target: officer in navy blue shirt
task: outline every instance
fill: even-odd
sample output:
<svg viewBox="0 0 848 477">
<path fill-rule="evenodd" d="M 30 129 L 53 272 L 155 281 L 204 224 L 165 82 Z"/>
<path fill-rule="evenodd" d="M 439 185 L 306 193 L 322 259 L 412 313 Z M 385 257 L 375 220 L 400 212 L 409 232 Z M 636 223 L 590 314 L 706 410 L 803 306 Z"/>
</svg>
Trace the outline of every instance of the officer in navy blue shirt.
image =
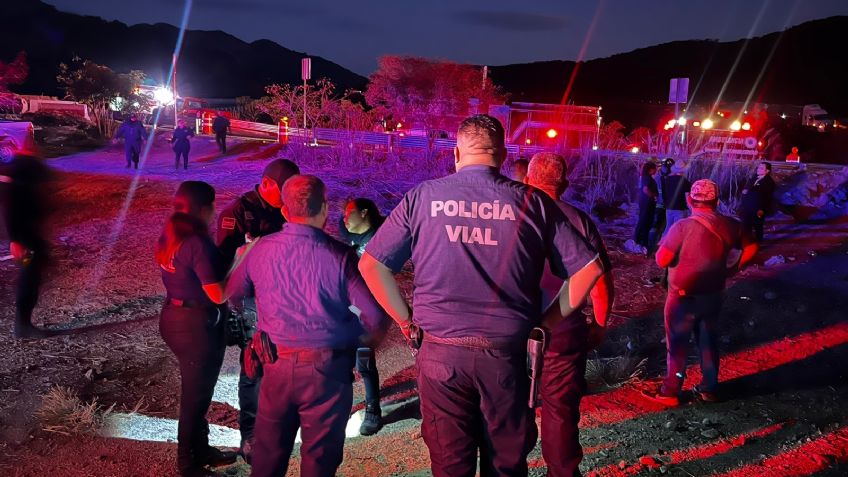
<svg viewBox="0 0 848 477">
<path fill-rule="evenodd" d="M 356 267 L 358 259 L 353 249 L 332 238 L 323 231 L 328 214 L 325 185 L 316 177 L 298 175 L 287 180 L 282 189 L 283 213 L 287 220 L 281 232 L 262 237 L 255 242 L 235 267 L 227 287 L 236 297 L 254 289 L 258 316 L 258 330 L 267 334 L 276 347 L 278 358 L 274 363 L 264 365 L 256 423 L 252 473 L 254 477 L 277 477 L 286 473 L 298 427 L 301 427 L 301 475 L 333 476 L 342 461 L 346 426 L 352 403 L 353 368 L 356 348 L 365 336 L 372 345 L 383 335 L 388 317 L 372 296 Z"/>
<path fill-rule="evenodd" d="M 479 115 L 468 118 L 459 126 L 455 156 L 456 174 L 420 184 L 407 193 L 365 249 L 359 268 L 375 297 L 408 336 L 412 320 L 425 334 L 417 359 L 423 437 L 429 449 L 433 474 L 437 477 L 475 476 L 478 451 L 483 475 L 527 475 L 527 454 L 534 447 L 537 433 L 532 411 L 527 405 L 529 386 L 526 365 L 526 341 L 533 326 L 552 326 L 580 304 L 602 272 L 595 253 L 546 194 L 500 175 L 499 170 L 506 156 L 503 127 L 494 117 Z M 570 280 L 549 312 L 542 314 L 540 281 L 546 260 L 557 275 Z M 403 299 L 393 275 L 410 258 L 415 266 L 413 301 L 415 316 Z"/>
<path fill-rule="evenodd" d="M 187 181 L 180 184 L 174 199 L 174 214 L 168 219 L 156 247 L 156 258 L 167 294 L 159 325 L 161 335 L 178 360 L 181 380 L 177 456 L 178 471 L 182 477 L 194 477 L 212 475 L 204 467 L 230 464 L 236 461 L 235 452 L 223 452 L 208 445 L 208 424 L 205 417 L 210 405 L 225 353 L 224 328 L 215 303 L 222 298 L 225 271 L 220 254 L 209 236 L 208 225 L 214 215 L 214 190 L 207 182 Z"/>
<path fill-rule="evenodd" d="M 138 119 L 137 114 L 131 114 L 129 121 L 125 121 L 119 128 L 113 141 L 116 143 L 119 138 L 124 138 L 124 145 L 126 164 L 128 169 L 133 163 L 135 169 L 138 169 L 139 159 L 143 142 L 146 138 L 147 133 L 144 127 Z"/>
<path fill-rule="evenodd" d="M 579 405 L 587 386 L 585 376 L 587 353 L 601 342 L 604 336 L 613 298 L 612 265 L 598 229 L 587 213 L 560 199 L 567 187 L 567 165 L 564 157 L 554 153 L 545 152 L 534 155 L 530 161 L 525 182 L 543 191 L 553 199 L 569 221 L 598 253 L 604 273 L 591 290 L 591 298 L 595 318 L 588 323 L 581 309 L 576 310 L 556 325 L 552 330 L 544 357 L 540 394 L 542 402 L 541 419 L 541 439 L 543 456 L 547 465 L 547 476 L 552 477 L 580 477 L 579 467 L 583 454 L 578 435 Z M 545 305 L 561 289 L 563 281 L 547 270 L 541 282 Z"/>
<path fill-rule="evenodd" d="M 183 160 L 184 169 L 187 169 L 188 159 L 188 155 L 191 147 L 189 138 L 194 137 L 194 129 L 187 127 L 184 120 L 180 119 L 178 122 L 178 126 L 174 131 L 171 139 L 172 147 L 175 153 L 175 169 L 178 169 L 180 160 L 181 156 Z"/>
</svg>

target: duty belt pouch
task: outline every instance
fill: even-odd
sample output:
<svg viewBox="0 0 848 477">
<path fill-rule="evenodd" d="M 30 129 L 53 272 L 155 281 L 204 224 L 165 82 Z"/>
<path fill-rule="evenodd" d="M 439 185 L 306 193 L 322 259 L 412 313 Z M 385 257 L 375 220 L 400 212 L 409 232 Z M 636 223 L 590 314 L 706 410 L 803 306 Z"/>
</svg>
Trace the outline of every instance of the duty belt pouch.
<svg viewBox="0 0 848 477">
<path fill-rule="evenodd" d="M 276 347 L 265 332 L 257 331 L 243 351 L 243 360 L 245 373 L 249 379 L 255 379 L 263 375 L 263 365 L 275 363 L 277 359 Z"/>
</svg>

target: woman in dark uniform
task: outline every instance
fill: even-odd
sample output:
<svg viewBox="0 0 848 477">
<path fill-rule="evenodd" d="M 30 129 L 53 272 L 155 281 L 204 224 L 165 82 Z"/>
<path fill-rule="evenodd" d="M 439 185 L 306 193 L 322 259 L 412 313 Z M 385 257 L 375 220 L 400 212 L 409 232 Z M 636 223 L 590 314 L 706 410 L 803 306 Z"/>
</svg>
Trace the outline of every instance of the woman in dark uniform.
<svg viewBox="0 0 848 477">
<path fill-rule="evenodd" d="M 363 198 L 356 198 L 347 202 L 339 229 L 343 241 L 356 249 L 357 255 L 361 257 L 367 244 L 385 220 L 375 203 L 369 199 Z M 381 427 L 381 416 L 379 379 L 374 350 L 369 347 L 357 348 L 356 368 L 363 380 L 366 401 L 365 416 L 360 428 L 360 434 L 365 436 L 375 434 Z"/>
<path fill-rule="evenodd" d="M 636 227 L 634 233 L 634 240 L 637 245 L 641 246 L 643 253 L 648 253 L 651 246 L 649 234 L 654 222 L 657 199 L 659 194 L 657 183 L 653 177 L 657 171 L 657 167 L 654 162 L 648 161 L 642 166 L 639 188 L 639 215 Z"/>
<path fill-rule="evenodd" d="M 212 298 L 219 299 L 223 295 L 222 283 L 225 273 L 219 253 L 209 235 L 208 225 L 214 216 L 214 190 L 207 182 L 187 181 L 180 184 L 174 199 L 174 212 L 168 220 L 157 244 L 155 258 L 160 267 L 167 295 L 160 322 L 161 336 L 178 359 L 181 379 L 181 389 L 178 431 L 178 468 L 181 476 L 198 476 L 215 475 L 204 467 L 234 463 L 237 455 L 233 452 L 223 452 L 208 445 L 208 424 L 205 417 L 210 404 L 222 364 L 225 350 L 224 327 Z"/>
<path fill-rule="evenodd" d="M 194 136 L 194 130 L 187 127 L 184 120 L 178 120 L 178 126 L 174 131 L 172 135 L 171 140 L 175 154 L 175 169 L 179 168 L 180 157 L 182 156 L 183 160 L 184 169 L 187 169 L 188 160 L 188 156 L 190 149 L 190 143 L 189 138 Z"/>
</svg>

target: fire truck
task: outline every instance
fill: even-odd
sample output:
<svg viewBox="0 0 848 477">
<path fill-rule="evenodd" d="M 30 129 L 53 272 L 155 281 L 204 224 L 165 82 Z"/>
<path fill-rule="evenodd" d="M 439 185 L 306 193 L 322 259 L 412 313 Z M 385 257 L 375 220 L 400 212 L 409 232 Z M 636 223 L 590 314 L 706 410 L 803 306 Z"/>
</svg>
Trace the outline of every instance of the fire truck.
<svg viewBox="0 0 848 477">
<path fill-rule="evenodd" d="M 689 155 L 699 155 L 729 157 L 739 159 L 756 159 L 761 156 L 763 144 L 758 135 L 764 129 L 769 119 L 763 110 L 750 113 L 746 111 L 718 110 L 713 113 L 691 114 L 677 118 L 672 118 L 663 123 L 660 131 L 669 152 L 682 151 Z"/>
</svg>

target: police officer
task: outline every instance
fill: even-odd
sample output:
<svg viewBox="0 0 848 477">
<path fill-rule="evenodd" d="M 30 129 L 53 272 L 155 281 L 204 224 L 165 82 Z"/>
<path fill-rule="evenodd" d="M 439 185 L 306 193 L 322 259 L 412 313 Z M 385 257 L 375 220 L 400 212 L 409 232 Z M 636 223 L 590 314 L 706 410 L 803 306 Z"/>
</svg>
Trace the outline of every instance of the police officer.
<svg viewBox="0 0 848 477">
<path fill-rule="evenodd" d="M 600 233 L 588 214 L 560 199 L 567 187 L 567 166 L 564 156 L 552 153 L 538 153 L 531 158 L 525 182 L 541 190 L 554 200 L 571 224 L 598 253 L 605 272 L 590 291 L 595 318 L 588 323 L 581 310 L 577 309 L 552 329 L 543 364 L 541 394 L 542 403 L 541 428 L 542 453 L 547 465 L 547 476 L 552 477 L 575 477 L 581 475 L 578 467 L 583 455 L 578 436 L 579 408 L 580 401 L 586 390 L 585 371 L 588 351 L 599 345 L 604 336 L 613 298 L 612 266 Z M 562 285 L 562 280 L 552 274 L 547 268 L 542 280 L 543 302 L 546 306 Z"/>
<path fill-rule="evenodd" d="M 372 200 L 365 198 L 350 199 L 346 204 L 339 230 L 342 240 L 355 248 L 358 257 L 362 255 L 368 243 L 385 220 L 376 204 Z M 362 378 L 365 391 L 365 415 L 359 431 L 362 436 L 374 435 L 382 427 L 381 415 L 379 377 L 374 348 L 362 347 L 357 350 L 356 368 Z"/>
<path fill-rule="evenodd" d="M 285 221 L 280 210 L 281 205 L 280 188 L 288 178 L 300 173 L 298 166 L 288 159 L 275 159 L 265 167 L 260 183 L 252 190 L 242 195 L 221 212 L 217 226 L 216 242 L 228 266 L 232 263 L 237 249 L 249 240 L 280 231 Z M 259 379 L 249 379 L 243 370 L 243 357 L 239 380 L 239 424 L 241 436 L 240 452 L 249 462 L 252 445 L 254 425 L 259 396 Z M 245 339 L 249 339 L 252 335 L 255 318 L 255 306 L 251 297 L 247 297 L 245 300 L 231 303 L 236 312 L 241 314 L 243 326 L 247 329 Z M 246 342 L 242 341 L 239 345 L 243 347 Z"/>
<path fill-rule="evenodd" d="M 526 366 L 526 341 L 532 328 L 541 324 L 551 326 L 581 303 L 602 272 L 596 253 L 570 225 L 554 202 L 541 192 L 502 176 L 499 170 L 506 156 L 503 127 L 496 119 L 484 114 L 465 119 L 459 127 L 455 152 L 456 175 L 423 182 L 408 192 L 373 238 L 360 261 L 360 271 L 377 299 L 408 336 L 412 322 L 424 332 L 423 343 L 417 356 L 419 393 L 422 417 L 422 435 L 429 451 L 435 477 L 475 476 L 479 449 L 482 475 L 527 476 L 527 455 L 536 443 L 536 430 L 532 410 L 528 408 L 529 383 Z M 569 284 L 543 316 L 540 283 L 546 259 L 559 277 L 569 277 Z M 410 257 L 415 266 L 414 315 L 402 297 L 393 276 Z"/>
<path fill-rule="evenodd" d="M 383 333 L 388 320 L 384 312 L 372 296 L 356 268 L 357 256 L 351 248 L 329 237 L 323 230 L 328 214 L 325 185 L 315 176 L 294 176 L 285 182 L 282 190 L 283 212 L 287 220 L 281 232 L 260 238 L 244 255 L 229 280 L 227 290 L 239 296 L 251 288 L 255 290 L 258 313 L 258 333 L 267 334 L 276 352 L 276 361 L 264 362 L 255 434 L 256 438 L 251 475 L 255 477 L 278 477 L 286 474 L 298 426 L 301 430 L 301 476 L 333 477 L 342 461 L 346 426 L 351 408 L 354 356 L 361 337 L 367 334 L 374 345 Z M 359 310 L 358 317 L 351 309 L 352 304 Z"/>
<path fill-rule="evenodd" d="M 187 169 L 189 151 L 191 146 L 189 138 L 194 137 L 194 131 L 192 128 L 188 128 L 184 120 L 180 119 L 178 122 L 178 126 L 174 131 L 170 141 L 173 145 L 173 149 L 175 153 L 175 169 L 178 169 L 181 157 L 182 155 L 184 168 Z"/>
<path fill-rule="evenodd" d="M 139 159 L 143 142 L 146 140 L 146 130 L 139 120 L 137 115 L 133 113 L 128 121 L 123 122 L 117 132 L 113 143 L 117 143 L 119 138 L 123 138 L 126 162 L 126 167 L 129 168 L 133 164 L 135 169 L 138 169 Z"/>
<path fill-rule="evenodd" d="M 204 467 L 230 464 L 236 461 L 236 452 L 224 452 L 209 446 L 206 416 L 223 361 L 225 349 L 223 322 L 215 304 L 223 295 L 223 281 L 226 269 L 220 254 L 209 236 L 208 225 L 214 216 L 214 190 L 207 182 L 187 181 L 180 184 L 174 199 L 174 212 L 167 222 L 156 247 L 156 258 L 167 294 L 160 321 L 160 334 L 178 359 L 181 381 L 177 460 L 180 475 L 188 477 L 214 475 Z"/>
<path fill-rule="evenodd" d="M 227 133 L 230 127 L 230 121 L 218 110 L 211 126 L 216 137 L 216 143 L 219 147 L 221 153 L 226 154 L 226 139 Z"/>
<path fill-rule="evenodd" d="M 38 300 L 39 292 L 49 255 L 49 242 L 46 238 L 44 229 L 47 216 L 48 206 L 43 185 L 48 180 L 49 170 L 38 158 L 29 155 L 18 153 L 7 163 L 0 162 L 0 203 L 10 242 L 11 255 L 22 266 L 17 281 L 14 336 L 18 338 L 37 338 L 48 336 L 45 331 L 32 325 L 32 315 Z"/>
</svg>

